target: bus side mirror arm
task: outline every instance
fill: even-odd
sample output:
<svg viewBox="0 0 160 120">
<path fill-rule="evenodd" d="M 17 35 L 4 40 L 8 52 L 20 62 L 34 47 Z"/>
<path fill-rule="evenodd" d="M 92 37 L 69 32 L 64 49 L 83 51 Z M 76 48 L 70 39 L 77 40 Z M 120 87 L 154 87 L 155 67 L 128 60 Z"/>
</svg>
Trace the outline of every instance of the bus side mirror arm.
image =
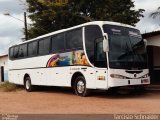
<svg viewBox="0 0 160 120">
<path fill-rule="evenodd" d="M 147 40 L 145 39 L 143 39 L 145 46 L 146 48 L 147 46 Z"/>
<path fill-rule="evenodd" d="M 104 52 L 108 52 L 109 50 L 108 35 L 107 33 L 104 33 L 103 44 L 103 50 Z"/>
</svg>

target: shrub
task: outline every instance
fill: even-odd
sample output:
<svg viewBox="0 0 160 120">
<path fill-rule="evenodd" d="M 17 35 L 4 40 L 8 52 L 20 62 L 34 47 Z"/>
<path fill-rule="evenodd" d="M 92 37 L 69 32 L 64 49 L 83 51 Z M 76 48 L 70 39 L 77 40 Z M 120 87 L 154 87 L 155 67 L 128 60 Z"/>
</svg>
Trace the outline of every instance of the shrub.
<svg viewBox="0 0 160 120">
<path fill-rule="evenodd" d="M 19 90 L 20 88 L 20 87 L 12 83 L 9 83 L 8 81 L 6 82 L 5 82 L 1 84 L 0 85 L 0 91 L 6 92 L 10 92 Z"/>
</svg>

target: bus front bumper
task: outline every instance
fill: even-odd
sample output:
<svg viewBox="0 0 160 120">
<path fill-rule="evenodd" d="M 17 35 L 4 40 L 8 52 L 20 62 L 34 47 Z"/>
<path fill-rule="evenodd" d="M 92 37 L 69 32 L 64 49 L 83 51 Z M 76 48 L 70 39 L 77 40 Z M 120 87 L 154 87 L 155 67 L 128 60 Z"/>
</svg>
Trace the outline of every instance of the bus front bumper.
<svg viewBox="0 0 160 120">
<path fill-rule="evenodd" d="M 110 87 L 114 87 L 127 86 L 142 85 L 146 85 L 150 84 L 150 77 L 148 77 L 146 78 L 132 79 L 115 79 L 111 78 L 108 83 L 109 88 Z"/>
</svg>

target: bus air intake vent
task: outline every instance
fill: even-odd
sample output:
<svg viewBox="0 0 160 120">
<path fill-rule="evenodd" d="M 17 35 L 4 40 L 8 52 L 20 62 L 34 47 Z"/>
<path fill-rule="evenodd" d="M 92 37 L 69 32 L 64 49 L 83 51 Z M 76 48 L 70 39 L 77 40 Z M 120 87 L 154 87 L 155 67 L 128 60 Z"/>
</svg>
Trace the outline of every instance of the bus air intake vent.
<svg viewBox="0 0 160 120">
<path fill-rule="evenodd" d="M 126 70 L 128 71 L 124 71 L 131 74 L 137 73 L 138 74 L 144 72 L 142 71 L 138 71 L 134 70 L 130 71 Z"/>
</svg>

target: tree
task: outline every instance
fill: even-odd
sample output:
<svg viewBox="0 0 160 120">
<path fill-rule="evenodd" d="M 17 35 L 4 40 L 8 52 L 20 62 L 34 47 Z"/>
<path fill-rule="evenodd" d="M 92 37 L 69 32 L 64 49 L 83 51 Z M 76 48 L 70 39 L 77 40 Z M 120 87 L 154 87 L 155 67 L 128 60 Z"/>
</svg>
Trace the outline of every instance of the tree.
<svg viewBox="0 0 160 120">
<path fill-rule="evenodd" d="M 150 16 L 154 18 L 158 17 L 159 15 L 160 17 L 160 7 L 158 7 L 157 11 L 156 11 L 152 13 L 151 14 Z"/>
<path fill-rule="evenodd" d="M 52 32 L 56 30 L 62 29 L 76 25 L 81 24 L 90 20 L 85 19 L 78 14 L 72 13 L 70 12 L 67 4 L 60 4 L 55 2 L 55 0 L 33 0 L 27 0 L 28 6 L 28 10 L 30 14 L 29 17 L 32 21 L 33 23 L 29 30 L 28 29 L 29 38 L 33 38 L 47 33 Z"/>
<path fill-rule="evenodd" d="M 64 1 L 62 0 L 27 0 L 28 6 L 28 10 L 30 14 L 29 17 L 33 22 L 32 26 L 29 30 L 29 37 L 32 38 L 47 33 L 57 30 L 62 29 L 84 23 L 90 21 L 100 20 L 109 21 L 121 22 L 122 23 L 133 25 L 138 22 L 143 15 L 141 14 L 145 11 L 143 9 L 135 10 L 134 9 L 134 2 L 131 1 L 133 0 L 70 0 L 66 3 L 65 1 L 65 4 L 57 2 L 58 1 Z"/>
</svg>

